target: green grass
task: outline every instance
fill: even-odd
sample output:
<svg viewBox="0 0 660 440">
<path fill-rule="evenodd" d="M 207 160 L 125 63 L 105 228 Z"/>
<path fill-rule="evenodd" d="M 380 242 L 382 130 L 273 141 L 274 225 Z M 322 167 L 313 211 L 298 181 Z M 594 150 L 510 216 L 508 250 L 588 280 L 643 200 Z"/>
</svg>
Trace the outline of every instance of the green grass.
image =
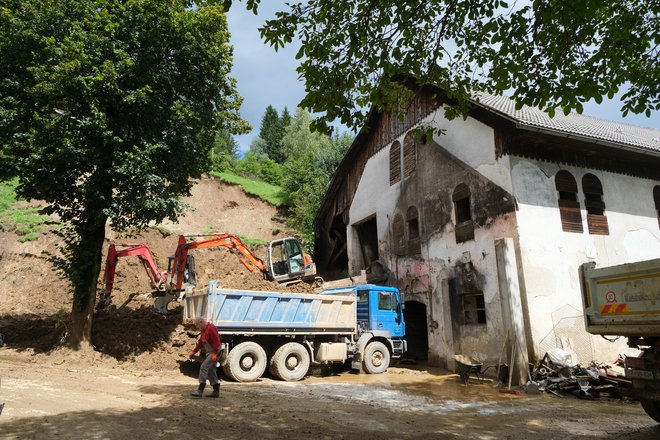
<svg viewBox="0 0 660 440">
<path fill-rule="evenodd" d="M 0 182 L 0 231 L 7 232 L 14 232 L 21 237 L 19 241 L 23 242 L 36 240 L 41 232 L 53 229 L 54 223 L 46 216 L 39 214 L 40 208 L 36 207 L 21 208 L 21 209 L 12 207 L 17 200 L 15 189 L 17 185 L 17 179 L 9 181 L 4 181 Z"/>
<path fill-rule="evenodd" d="M 254 180 L 239 176 L 235 174 L 227 172 L 211 172 L 212 175 L 219 178 L 228 183 L 240 185 L 246 193 L 256 196 L 276 206 L 280 206 L 286 203 L 288 199 L 286 194 L 281 187 L 273 185 L 260 181 Z"/>
<path fill-rule="evenodd" d="M 260 239 L 256 238 L 248 237 L 241 235 L 239 235 L 240 240 L 249 248 L 252 249 L 256 248 L 260 246 L 265 246 L 268 242 L 265 240 Z"/>
<path fill-rule="evenodd" d="M 236 235 L 249 249 L 255 248 L 261 246 L 267 245 L 268 241 L 262 239 L 250 237 L 242 235 Z M 202 235 L 203 234 L 226 233 L 226 231 L 219 230 L 215 227 L 210 226 L 202 231 Z"/>
</svg>

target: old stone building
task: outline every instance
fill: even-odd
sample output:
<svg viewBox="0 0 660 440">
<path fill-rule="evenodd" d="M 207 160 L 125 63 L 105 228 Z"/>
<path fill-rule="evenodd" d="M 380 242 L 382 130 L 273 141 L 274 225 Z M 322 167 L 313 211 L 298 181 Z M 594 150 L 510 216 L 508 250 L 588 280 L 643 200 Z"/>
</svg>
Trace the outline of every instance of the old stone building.
<svg viewBox="0 0 660 440">
<path fill-rule="evenodd" d="M 410 103 L 403 119 L 371 111 L 367 126 L 359 133 L 333 179 L 317 218 L 317 264 L 327 271 L 338 271 L 347 266 L 351 275 L 363 269 L 385 274 L 384 283 L 396 285 L 405 293 L 409 356 L 453 369 L 453 354 L 465 354 L 493 364 L 516 347 L 517 366 L 544 355 L 547 349 L 558 346 L 575 351 L 580 361 L 605 360 L 626 348 L 624 339 L 613 343 L 588 335 L 584 330 L 578 266 L 592 260 L 603 266 L 660 257 L 660 131 L 611 122 L 574 114 L 550 117 L 538 109 L 524 107 L 518 111 L 510 98 L 482 96 L 466 119 L 446 120 L 436 88 L 426 86 Z M 429 137 L 416 127 L 442 129 Z"/>
</svg>

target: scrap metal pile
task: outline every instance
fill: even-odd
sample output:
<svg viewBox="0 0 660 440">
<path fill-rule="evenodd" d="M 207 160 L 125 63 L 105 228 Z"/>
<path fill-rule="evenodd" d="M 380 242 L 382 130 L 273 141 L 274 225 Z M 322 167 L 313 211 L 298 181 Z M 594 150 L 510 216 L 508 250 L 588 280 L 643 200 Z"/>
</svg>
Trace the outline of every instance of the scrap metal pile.
<svg viewBox="0 0 660 440">
<path fill-rule="evenodd" d="M 534 391 L 547 392 L 560 397 L 564 394 L 572 394 L 584 399 L 606 399 L 613 398 L 620 399 L 625 395 L 625 391 L 632 383 L 624 377 L 623 357 L 619 356 L 613 363 L 592 361 L 588 366 L 583 366 L 574 362 L 570 353 L 561 349 L 554 349 L 546 353 L 542 359 L 531 371 L 531 378 L 527 385 L 527 392 Z"/>
</svg>

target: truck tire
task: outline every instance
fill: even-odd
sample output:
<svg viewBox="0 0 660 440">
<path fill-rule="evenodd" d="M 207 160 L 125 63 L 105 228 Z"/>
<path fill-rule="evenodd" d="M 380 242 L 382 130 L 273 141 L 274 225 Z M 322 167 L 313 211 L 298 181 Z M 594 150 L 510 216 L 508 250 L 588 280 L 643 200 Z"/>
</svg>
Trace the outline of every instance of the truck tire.
<svg viewBox="0 0 660 440">
<path fill-rule="evenodd" d="M 377 341 L 375 341 L 368 344 L 364 353 L 363 367 L 366 372 L 370 374 L 377 374 L 385 372 L 388 369 L 390 361 L 390 352 L 384 343 Z"/>
<path fill-rule="evenodd" d="M 641 405 L 645 412 L 653 419 L 660 424 L 660 401 L 656 401 L 647 399 L 641 399 Z"/>
<path fill-rule="evenodd" d="M 266 354 L 263 348 L 255 342 L 247 341 L 237 345 L 229 352 L 224 370 L 228 376 L 238 382 L 253 382 L 260 378 L 264 372 L 266 367 Z"/>
<path fill-rule="evenodd" d="M 277 349 L 270 360 L 269 370 L 275 377 L 285 381 L 298 381 L 305 377 L 310 367 L 310 357 L 306 348 L 300 343 L 293 342 L 284 344 Z"/>
</svg>

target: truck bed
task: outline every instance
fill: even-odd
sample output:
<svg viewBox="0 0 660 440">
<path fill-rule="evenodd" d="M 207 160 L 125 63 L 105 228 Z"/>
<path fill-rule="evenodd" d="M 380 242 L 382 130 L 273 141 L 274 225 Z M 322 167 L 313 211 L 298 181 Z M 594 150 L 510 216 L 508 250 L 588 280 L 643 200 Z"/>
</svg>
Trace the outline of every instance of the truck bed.
<svg viewBox="0 0 660 440">
<path fill-rule="evenodd" d="M 660 336 L 660 259 L 645 261 L 601 268 L 595 268 L 593 264 L 586 264 L 582 266 L 583 299 L 584 301 L 586 330 L 593 334 L 632 336 Z"/>
<path fill-rule="evenodd" d="M 218 279 L 209 284 L 208 289 L 187 295 L 184 301 L 184 320 L 189 320 L 199 315 L 216 326 L 221 334 L 275 334 L 279 335 L 322 334 L 353 334 L 357 333 L 356 304 L 357 298 L 353 295 L 307 294 L 253 291 L 220 288 Z"/>
</svg>

